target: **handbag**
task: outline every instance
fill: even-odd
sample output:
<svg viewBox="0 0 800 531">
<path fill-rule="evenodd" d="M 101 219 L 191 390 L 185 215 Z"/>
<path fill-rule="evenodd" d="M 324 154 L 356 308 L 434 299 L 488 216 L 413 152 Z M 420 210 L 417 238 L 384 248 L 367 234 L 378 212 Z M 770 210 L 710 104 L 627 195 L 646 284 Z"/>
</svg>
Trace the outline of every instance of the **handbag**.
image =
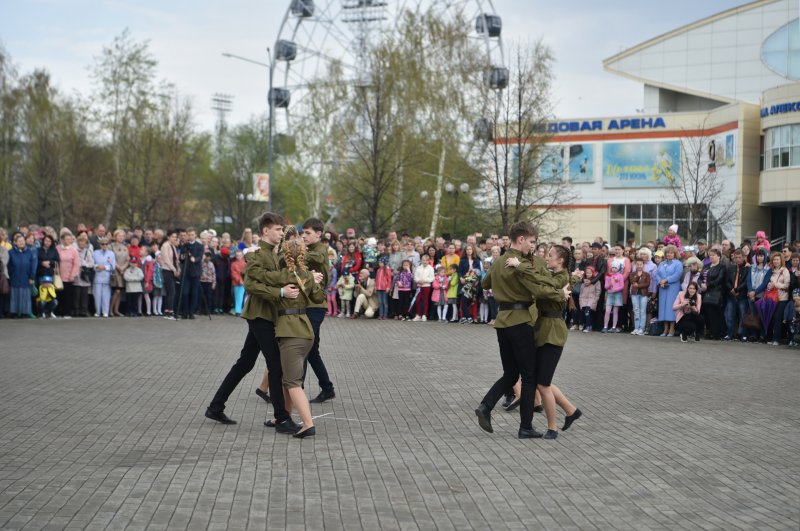
<svg viewBox="0 0 800 531">
<path fill-rule="evenodd" d="M 124 277 L 123 277 L 122 273 L 117 269 L 115 267 L 110 279 L 110 284 L 112 288 L 121 288 L 125 287 Z"/>
<path fill-rule="evenodd" d="M 779 292 L 777 287 L 773 287 L 772 289 L 766 289 L 764 293 L 764 298 L 769 299 L 777 303 L 779 300 Z M 782 277 L 782 270 L 779 275 L 778 280 L 780 281 Z"/>
<path fill-rule="evenodd" d="M 59 271 L 59 267 L 57 263 L 55 265 L 55 272 L 53 278 L 53 285 L 56 291 L 60 291 L 64 289 L 64 285 Z"/>
<path fill-rule="evenodd" d="M 90 267 L 82 266 L 81 269 L 80 276 L 81 280 L 89 284 L 93 283 L 94 278 L 95 276 L 95 272 L 94 268 Z"/>
<path fill-rule="evenodd" d="M 760 330 L 762 327 L 760 318 L 757 313 L 749 312 L 744 315 L 742 323 L 742 327 L 747 329 L 756 330 Z"/>
</svg>

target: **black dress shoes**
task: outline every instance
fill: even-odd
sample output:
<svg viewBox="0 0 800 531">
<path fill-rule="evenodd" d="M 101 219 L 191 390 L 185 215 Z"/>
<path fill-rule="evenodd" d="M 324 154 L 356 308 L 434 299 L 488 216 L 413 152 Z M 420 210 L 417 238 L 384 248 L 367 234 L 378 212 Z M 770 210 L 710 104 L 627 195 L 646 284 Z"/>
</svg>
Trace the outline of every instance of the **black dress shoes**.
<svg viewBox="0 0 800 531">
<path fill-rule="evenodd" d="M 316 431 L 314 426 L 311 427 L 293 434 L 293 437 L 302 439 L 303 438 L 313 436 L 315 435 Z"/>
<path fill-rule="evenodd" d="M 573 414 L 565 417 L 565 423 L 563 427 L 562 426 L 562 431 L 566 431 L 572 424 L 575 421 L 581 417 L 582 413 L 580 409 L 576 409 Z"/>
<path fill-rule="evenodd" d="M 543 405 L 540 404 L 540 405 L 534 407 L 533 409 L 534 413 L 539 413 L 543 412 Z"/>
<path fill-rule="evenodd" d="M 526 429 L 520 428 L 518 434 L 518 439 L 537 438 L 542 438 L 544 434 L 534 429 Z"/>
<path fill-rule="evenodd" d="M 298 432 L 303 427 L 296 423 L 291 419 L 288 419 L 284 421 L 276 424 L 275 428 L 278 433 L 290 434 L 294 434 Z"/>
<path fill-rule="evenodd" d="M 519 399 L 515 398 L 512 402 L 505 407 L 505 410 L 510 412 L 518 408 L 520 404 L 521 400 L 522 399 Z"/>
<path fill-rule="evenodd" d="M 236 421 L 230 418 L 223 412 L 216 412 L 211 410 L 207 408 L 205 413 L 205 417 L 218 422 L 229 425 L 238 423 Z"/>
<path fill-rule="evenodd" d="M 479 425 L 483 430 L 493 434 L 493 429 L 491 425 L 491 412 L 485 404 L 481 403 L 475 411 L 475 413 L 478 418 Z"/>
<path fill-rule="evenodd" d="M 329 391 L 325 391 L 323 390 L 314 398 L 310 400 L 310 403 L 323 403 L 331 399 L 335 398 L 335 393 L 333 390 Z"/>
<path fill-rule="evenodd" d="M 512 394 L 508 395 L 506 395 L 504 401 L 501 405 L 504 409 L 507 409 L 511 403 L 515 400 L 515 396 Z"/>
<path fill-rule="evenodd" d="M 556 439 L 558 437 L 558 433 L 556 430 L 552 430 L 548 429 L 545 434 L 543 438 L 545 439 L 552 440 Z"/>
<path fill-rule="evenodd" d="M 255 393 L 265 401 L 270 404 L 271 400 L 268 394 L 264 391 L 258 388 L 256 388 Z"/>
</svg>

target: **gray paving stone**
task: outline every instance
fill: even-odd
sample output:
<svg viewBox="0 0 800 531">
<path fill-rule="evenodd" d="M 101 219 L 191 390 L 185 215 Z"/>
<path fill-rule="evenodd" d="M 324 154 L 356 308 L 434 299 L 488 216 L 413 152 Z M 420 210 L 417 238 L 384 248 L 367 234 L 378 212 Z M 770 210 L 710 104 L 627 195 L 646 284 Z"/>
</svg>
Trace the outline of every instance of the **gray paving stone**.
<svg viewBox="0 0 800 531">
<path fill-rule="evenodd" d="M 472 410 L 501 371 L 494 331 L 484 326 L 329 320 L 323 325 L 323 356 L 336 387 L 337 399 L 314 407 L 318 436 L 299 442 L 262 426 L 270 411 L 253 392 L 265 365 L 260 361 L 231 397 L 226 412 L 240 423 L 226 427 L 204 419 L 202 412 L 238 353 L 245 333 L 244 321 L 228 317 L 177 323 L 155 320 L 0 321 L 0 529 L 531 529 L 800 529 L 800 393 L 800 350 L 704 341 L 687 347 L 671 339 L 571 334 L 554 381 L 586 415 L 555 442 L 516 440 L 517 414 L 493 412 L 494 435 L 478 429 Z M 319 389 L 312 375 L 306 389 L 314 396 Z M 545 418 L 537 414 L 534 423 L 542 430 Z"/>
</svg>

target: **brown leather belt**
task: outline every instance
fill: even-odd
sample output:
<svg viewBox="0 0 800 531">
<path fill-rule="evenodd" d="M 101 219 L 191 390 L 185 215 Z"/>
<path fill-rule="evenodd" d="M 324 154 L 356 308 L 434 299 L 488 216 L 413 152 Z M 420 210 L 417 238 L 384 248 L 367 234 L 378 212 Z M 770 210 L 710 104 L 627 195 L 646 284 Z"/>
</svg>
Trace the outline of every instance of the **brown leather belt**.
<svg viewBox="0 0 800 531">
<path fill-rule="evenodd" d="M 515 303 L 498 303 L 498 307 L 500 311 L 519 310 L 528 310 L 528 309 L 532 303 L 525 303 L 517 302 Z"/>
<path fill-rule="evenodd" d="M 278 312 L 279 316 L 294 315 L 301 315 L 306 314 L 306 308 L 289 308 L 285 309 L 279 309 Z"/>
</svg>

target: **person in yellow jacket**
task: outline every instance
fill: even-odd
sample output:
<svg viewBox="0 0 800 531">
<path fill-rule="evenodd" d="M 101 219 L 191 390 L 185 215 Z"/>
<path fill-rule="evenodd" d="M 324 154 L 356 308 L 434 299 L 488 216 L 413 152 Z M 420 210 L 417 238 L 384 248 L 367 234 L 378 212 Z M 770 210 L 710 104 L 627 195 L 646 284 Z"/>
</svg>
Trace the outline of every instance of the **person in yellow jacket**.
<svg viewBox="0 0 800 531">
<path fill-rule="evenodd" d="M 41 318 L 47 318 L 48 316 L 55 319 L 54 311 L 58 303 L 56 290 L 53 281 L 53 277 L 49 276 L 42 276 L 40 279 L 39 293 L 36 302 L 40 312 Z"/>
</svg>

